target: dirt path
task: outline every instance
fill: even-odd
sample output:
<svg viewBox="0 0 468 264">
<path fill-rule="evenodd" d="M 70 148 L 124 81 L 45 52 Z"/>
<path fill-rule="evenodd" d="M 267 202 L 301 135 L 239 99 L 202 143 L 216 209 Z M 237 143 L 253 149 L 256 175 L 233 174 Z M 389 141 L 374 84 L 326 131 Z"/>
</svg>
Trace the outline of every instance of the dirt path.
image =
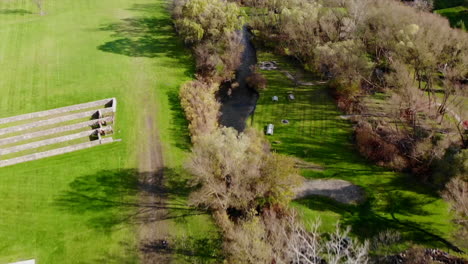
<svg viewBox="0 0 468 264">
<path fill-rule="evenodd" d="M 157 124 L 157 108 L 155 102 L 151 100 L 151 95 L 142 100 L 141 108 L 142 107 L 141 119 L 139 123 L 140 127 L 140 142 L 138 147 L 139 169 L 138 167 L 141 193 L 140 198 L 140 208 L 139 217 L 140 221 L 139 232 L 139 242 L 142 264 L 170 263 L 170 255 L 165 253 L 163 241 L 168 238 L 168 222 L 164 220 L 167 213 L 165 208 L 164 179 L 164 166 L 162 148 L 160 141 Z"/>
</svg>

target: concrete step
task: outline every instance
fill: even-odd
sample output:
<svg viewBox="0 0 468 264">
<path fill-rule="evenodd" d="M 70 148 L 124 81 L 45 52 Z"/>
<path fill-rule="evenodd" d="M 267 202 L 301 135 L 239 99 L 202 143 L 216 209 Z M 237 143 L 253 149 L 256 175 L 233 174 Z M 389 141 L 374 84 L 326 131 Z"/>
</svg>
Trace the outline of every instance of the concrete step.
<svg viewBox="0 0 468 264">
<path fill-rule="evenodd" d="M 110 113 L 114 111 L 113 108 L 103 108 L 101 109 L 83 112 L 62 116 L 44 120 L 34 122 L 6 128 L 0 129 L 0 135 L 18 132 L 38 127 L 56 124 L 77 119 L 89 117 L 91 118 L 96 112 L 101 111 L 101 115 L 102 114 Z"/>
<path fill-rule="evenodd" d="M 44 140 L 15 146 L 7 148 L 1 149 L 0 150 L 0 159 L 2 158 L 1 156 L 26 150 L 31 149 L 33 149 L 46 146 L 55 144 L 74 140 L 82 138 L 89 137 L 94 134 L 98 133 L 99 129 L 94 129 L 73 134 Z"/>
<path fill-rule="evenodd" d="M 63 154 L 73 152 L 79 150 L 85 149 L 104 144 L 112 143 L 114 141 L 112 137 L 108 137 L 110 138 L 105 138 L 101 140 L 97 140 L 79 144 L 74 145 L 42 152 L 36 153 L 15 158 L 0 161 L 0 167 L 3 167 L 34 160 L 36 160 L 44 158 Z"/>
<path fill-rule="evenodd" d="M 19 135 L 17 136 L 0 139 L 0 146 L 8 144 L 12 144 L 26 140 L 45 136 L 64 132 L 71 131 L 86 127 L 90 127 L 99 121 L 108 123 L 113 121 L 113 117 L 106 117 L 99 119 L 91 120 L 71 125 L 64 126 L 62 127 L 58 127 L 46 130 L 39 131 L 26 134 Z"/>
<path fill-rule="evenodd" d="M 108 104 L 112 103 L 113 109 L 116 101 L 113 97 L 108 99 L 105 99 L 97 101 L 70 106 L 43 111 L 31 113 L 10 117 L 0 119 L 0 124 L 5 124 L 7 123 L 20 121 L 30 119 L 43 117 L 74 111 L 95 107 L 97 107 Z"/>
</svg>

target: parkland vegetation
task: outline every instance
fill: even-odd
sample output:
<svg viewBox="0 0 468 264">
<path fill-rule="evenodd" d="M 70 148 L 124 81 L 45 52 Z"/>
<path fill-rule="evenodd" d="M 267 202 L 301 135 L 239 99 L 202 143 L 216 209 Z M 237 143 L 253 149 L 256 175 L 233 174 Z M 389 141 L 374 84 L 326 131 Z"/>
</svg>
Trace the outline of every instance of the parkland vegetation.
<svg viewBox="0 0 468 264">
<path fill-rule="evenodd" d="M 116 141 L 94 148 L 0 168 L 0 264 L 32 259 L 37 263 L 190 263 L 278 264 L 467 263 L 468 241 L 468 69 L 468 0 L 75 0 L 0 0 L 0 118 L 9 117 L 114 97 L 119 102 L 112 127 Z M 14 145 L 30 148 L 21 153 L 4 154 L 2 159 L 88 141 L 87 137 L 59 144 L 48 140 L 59 136 L 65 138 L 82 130 L 64 131 L 42 137 L 35 133 L 53 128 L 42 124 L 44 116 L 1 125 L 1 129 L 38 121 L 19 142 L 17 135 L 0 136 L 0 153 Z M 253 108 L 247 128 L 224 127 L 225 112 L 241 110 L 243 121 Z M 54 130 L 76 122 L 90 122 L 101 127 L 87 117 L 59 124 Z M 53 142 L 53 146 L 39 146 L 45 142 Z"/>
<path fill-rule="evenodd" d="M 221 127 L 218 122 L 220 105 L 217 99 L 217 92 L 222 83 L 231 81 L 239 64 L 243 49 L 239 31 L 245 23 L 251 28 L 256 46 L 295 60 L 306 71 L 321 75 L 338 106 L 355 125 L 354 141 L 359 152 L 370 161 L 387 168 L 409 174 L 428 189 L 436 189 L 451 204 L 456 214 L 455 221 L 463 236 L 467 231 L 467 160 L 466 105 L 468 70 L 468 34 L 462 30 L 450 28 L 448 20 L 432 13 L 433 3 L 426 1 L 406 2 L 377 0 L 326 1 L 314 0 L 248 0 L 236 1 L 204 0 L 181 0 L 174 3 L 173 16 L 176 29 L 193 52 L 196 63 L 197 79 L 181 86 L 180 97 L 189 123 L 193 147 L 186 168 L 194 177 L 194 185 L 198 188 L 190 195 L 193 205 L 209 210 L 222 231 L 224 255 L 228 263 L 322 263 L 365 263 L 371 260 L 367 243 L 348 238 L 348 234 L 338 227 L 335 233 L 327 235 L 319 234 L 316 224 L 306 230 L 289 203 L 294 197 L 294 189 L 302 183 L 297 159 L 272 152 L 269 142 L 256 129 L 250 128 L 241 133 L 231 128 Z M 257 90 L 268 89 L 267 79 L 257 70 L 246 82 Z M 461 252 L 467 246 L 462 243 L 451 248 Z"/>
</svg>

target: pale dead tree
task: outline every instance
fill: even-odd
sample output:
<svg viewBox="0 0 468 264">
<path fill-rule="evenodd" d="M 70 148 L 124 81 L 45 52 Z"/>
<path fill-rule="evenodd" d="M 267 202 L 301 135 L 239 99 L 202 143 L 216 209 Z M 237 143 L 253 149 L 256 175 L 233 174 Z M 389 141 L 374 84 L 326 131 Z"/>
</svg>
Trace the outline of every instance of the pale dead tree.
<svg viewBox="0 0 468 264">
<path fill-rule="evenodd" d="M 367 18 L 368 14 L 369 1 L 367 0 L 350 0 L 346 2 L 346 4 L 348 9 L 350 22 L 348 26 L 347 34 L 351 35 L 355 35 L 355 32 L 362 24 Z"/>
<path fill-rule="evenodd" d="M 300 263 L 311 264 L 320 263 L 321 260 L 319 256 L 323 251 L 323 245 L 319 243 L 320 239 L 318 229 L 320 225 L 320 221 L 316 221 L 312 226 L 310 232 L 306 231 L 302 225 L 295 223 L 295 219 L 290 219 L 291 229 L 291 237 L 289 245 L 289 252 L 290 258 L 293 263 Z"/>
<path fill-rule="evenodd" d="M 368 243 L 366 242 L 362 245 L 356 240 L 348 237 L 350 230 L 351 230 L 349 226 L 344 230 L 341 229 L 339 225 L 337 225 L 335 232 L 331 234 L 330 240 L 326 244 L 328 259 L 327 263 L 332 264 L 338 264 L 342 263 L 349 264 L 364 264 L 368 262 Z"/>
<path fill-rule="evenodd" d="M 289 226 L 290 230 L 288 246 L 289 256 L 290 263 L 299 264 L 320 264 L 324 263 L 333 264 L 364 264 L 368 263 L 368 242 L 360 243 L 355 239 L 349 237 L 350 227 L 342 230 L 338 223 L 334 232 L 326 239 L 319 233 L 320 221 L 318 220 L 312 224 L 311 229 L 307 230 L 292 216 L 289 220 Z"/>
<path fill-rule="evenodd" d="M 467 147 L 468 149 L 468 130 L 467 121 L 468 123 L 466 107 L 464 103 L 464 96 L 457 101 L 453 103 L 450 109 L 445 109 L 450 112 L 453 116 L 453 121 L 456 129 L 461 140 L 462 147 L 466 149 Z"/>
<path fill-rule="evenodd" d="M 46 14 L 44 10 L 44 0 L 33 0 L 33 2 L 37 7 L 39 10 L 39 14 L 42 16 Z"/>
</svg>

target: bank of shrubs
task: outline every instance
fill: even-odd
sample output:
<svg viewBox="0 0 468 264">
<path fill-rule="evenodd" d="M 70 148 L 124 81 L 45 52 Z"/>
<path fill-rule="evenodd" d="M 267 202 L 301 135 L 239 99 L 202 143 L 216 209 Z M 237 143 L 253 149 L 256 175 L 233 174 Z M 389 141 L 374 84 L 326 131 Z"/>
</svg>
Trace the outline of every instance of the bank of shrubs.
<svg viewBox="0 0 468 264">
<path fill-rule="evenodd" d="M 173 15 L 176 29 L 187 44 L 193 48 L 197 71 L 200 77 L 209 79 L 212 81 L 218 82 L 232 78 L 235 71 L 240 64 L 240 60 L 243 47 L 238 31 L 243 26 L 242 12 L 236 4 L 215 0 L 178 0 L 174 2 Z"/>
<path fill-rule="evenodd" d="M 201 135 L 212 133 L 218 126 L 219 108 L 220 106 L 215 97 L 221 82 L 232 79 L 236 70 L 240 64 L 240 60 L 243 49 L 238 32 L 243 23 L 241 10 L 236 4 L 215 0 L 176 0 L 172 8 L 173 18 L 176 29 L 185 42 L 191 49 L 196 62 L 196 80 L 185 84 L 180 91 L 181 103 L 190 122 L 190 131 L 194 142 Z"/>
<path fill-rule="evenodd" d="M 468 146 L 468 134 L 461 122 L 467 117 L 466 108 L 461 97 L 468 94 L 468 34 L 461 30 L 450 28 L 448 20 L 438 15 L 426 12 L 424 8 L 394 0 L 308 0 L 242 0 L 241 3 L 250 7 L 252 29 L 258 42 L 279 54 L 295 58 L 308 70 L 318 72 L 328 79 L 332 92 L 341 108 L 348 113 L 355 114 L 357 147 L 364 156 L 378 164 L 398 170 L 409 171 L 422 180 L 441 187 L 450 181 L 446 191 L 463 189 L 467 183 L 466 177 L 440 176 L 447 150 L 462 153 Z M 362 99 L 376 92 L 383 92 L 391 95 L 387 106 L 383 106 L 383 113 L 369 113 Z M 457 208 L 462 208 L 455 200 L 453 195 L 444 195 Z M 467 193 L 458 197 L 468 204 Z"/>
<path fill-rule="evenodd" d="M 173 13 L 176 29 L 193 52 L 196 63 L 197 79 L 182 85 L 180 92 L 181 103 L 187 117 L 193 144 L 192 153 L 186 165 L 187 170 L 194 175 L 193 183 L 199 188 L 191 194 L 190 200 L 193 205 L 203 208 L 211 212 L 223 235 L 223 246 L 227 263 L 300 263 L 314 261 L 322 257 L 326 260 L 345 261 L 349 263 L 367 263 L 367 246 L 346 237 L 350 230 L 332 235 L 330 240 L 322 239 L 316 229 L 311 233 L 306 231 L 288 206 L 294 195 L 294 190 L 302 181 L 294 159 L 286 156 L 271 152 L 269 143 L 260 132 L 250 128 L 241 133 L 231 128 L 220 127 L 218 123 L 220 106 L 215 97 L 221 82 L 231 80 L 240 63 L 243 46 L 238 32 L 243 24 L 242 13 L 237 5 L 219 0 L 183 0 L 174 2 Z M 266 79 L 255 71 L 247 81 L 249 85 L 257 89 L 265 89 Z M 347 248 L 339 246 L 346 240 Z"/>
<path fill-rule="evenodd" d="M 398 170 L 412 169 L 417 166 L 417 170 L 425 174 L 432 165 L 432 161 L 440 158 L 450 143 L 438 141 L 443 144 L 430 144 L 428 138 L 439 138 L 436 131 L 449 130 L 460 135 L 451 143 L 466 148 L 468 140 L 461 123 L 449 121 L 455 113 L 466 119 L 463 107 L 455 109 L 458 96 L 466 96 L 468 73 L 468 34 L 460 30 L 450 28 L 448 21 L 438 15 L 422 11 L 399 1 L 387 0 L 314 1 L 290 0 L 279 1 L 269 0 L 244 0 L 243 3 L 252 7 L 252 15 L 251 24 L 258 41 L 280 54 L 294 57 L 303 64 L 306 69 L 321 73 L 327 78 L 340 107 L 345 111 L 355 114 L 366 114 L 366 106 L 362 104 L 362 96 L 378 92 L 387 92 L 396 95 L 387 110 L 392 110 L 383 116 L 399 123 L 399 129 L 393 129 L 395 135 L 382 137 L 373 129 L 369 135 L 360 135 L 364 130 L 361 125 L 357 130 L 359 148 L 364 155 L 382 163 L 387 163 L 393 154 L 383 154 L 383 149 L 400 154 L 407 161 L 393 163 Z M 431 145 L 430 152 L 439 155 L 435 157 L 414 156 L 423 152 L 417 150 Z M 375 118 L 361 118 L 361 122 L 369 122 L 374 129 Z M 403 141 L 412 143 L 401 146 L 394 138 L 407 137 Z M 437 100 L 437 92 L 441 94 L 442 100 Z"/>
<path fill-rule="evenodd" d="M 457 171 L 466 161 L 467 137 L 460 122 L 452 122 L 453 103 L 457 96 L 466 95 L 468 72 L 468 34 L 451 28 L 445 19 L 393 0 L 308 0 L 242 0 L 242 4 L 250 6 L 250 24 L 258 42 L 280 54 L 296 58 L 308 70 L 318 72 L 328 79 L 339 106 L 349 113 L 366 115 L 356 117 L 356 141 L 358 150 L 369 159 L 383 166 L 410 171 L 423 180 L 447 187 L 444 196 L 457 212 L 459 223 L 466 223 L 467 186 L 466 169 L 459 173 L 439 175 L 450 157 L 456 157 L 463 161 L 451 163 L 453 171 Z M 330 249 L 303 229 L 287 206 L 292 197 L 292 190 L 301 181 L 292 159 L 270 152 L 268 144 L 261 134 L 250 130 L 240 133 L 230 128 L 220 128 L 218 122 L 220 105 L 215 96 L 221 83 L 232 79 L 239 65 L 243 46 L 238 32 L 243 24 L 243 13 L 237 4 L 219 0 L 177 0 L 173 12 L 176 29 L 193 52 L 196 61 L 197 79 L 181 87 L 180 96 L 190 127 L 194 148 L 186 168 L 192 173 L 199 188 L 192 196 L 192 202 L 211 211 L 224 236 L 224 246 L 228 263 L 299 263 L 303 260 L 319 257 L 317 252 L 304 256 L 310 249 L 303 245 L 315 245 L 328 253 L 323 258 L 338 256 L 343 253 L 330 254 Z M 375 92 L 387 92 L 392 95 L 388 103 L 395 107 L 379 116 L 368 112 L 361 99 Z M 356 252 L 348 256 L 340 256 L 349 263 L 366 263 L 366 248 L 355 243 Z M 246 82 L 260 90 L 266 86 L 266 79 L 255 73 Z M 459 134 L 457 138 L 439 134 L 438 129 Z M 436 102 L 438 89 L 443 99 Z M 424 117 L 434 122 L 425 124 Z M 450 156 L 447 149 L 455 152 Z"/>
</svg>

